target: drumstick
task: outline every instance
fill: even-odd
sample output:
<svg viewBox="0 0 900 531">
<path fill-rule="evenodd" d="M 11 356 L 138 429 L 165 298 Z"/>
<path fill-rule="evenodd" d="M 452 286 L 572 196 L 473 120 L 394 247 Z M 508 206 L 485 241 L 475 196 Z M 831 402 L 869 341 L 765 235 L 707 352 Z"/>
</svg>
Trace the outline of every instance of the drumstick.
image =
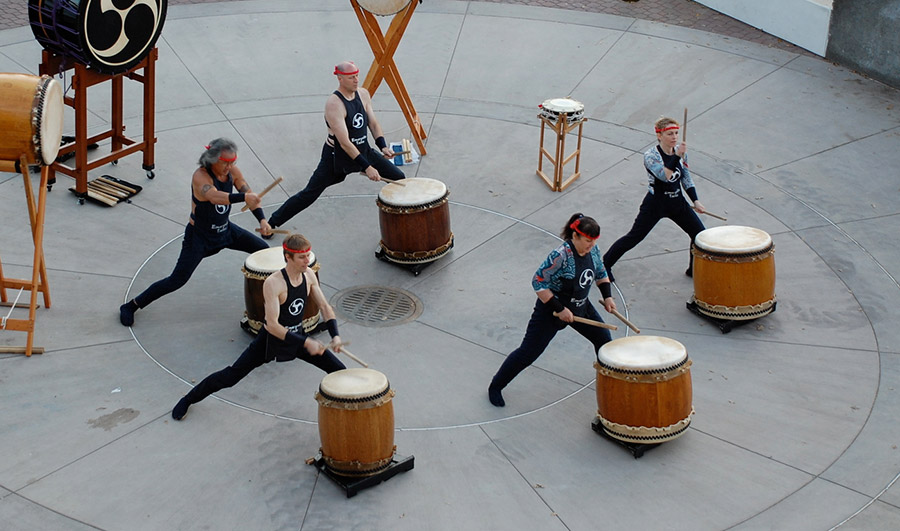
<svg viewBox="0 0 900 531">
<path fill-rule="evenodd" d="M 269 231 L 273 234 L 291 234 L 291 231 L 284 229 L 272 229 Z M 255 230 L 257 232 L 261 232 L 261 228 L 256 227 Z"/>
<path fill-rule="evenodd" d="M 686 142 L 687 114 L 687 108 L 685 108 L 684 111 L 684 116 L 682 128 L 682 143 Z"/>
<path fill-rule="evenodd" d="M 346 355 L 352 359 L 354 361 L 366 368 L 368 368 L 368 364 L 363 361 L 344 348 L 342 345 L 340 352 Z"/>
<path fill-rule="evenodd" d="M 276 180 L 268 185 L 261 193 L 257 194 L 260 199 L 283 180 L 283 176 L 279 176 Z M 249 209 L 249 206 L 245 204 L 241 209 L 241 213 Z"/>
<path fill-rule="evenodd" d="M 623 322 L 627 326 L 636 333 L 642 332 L 633 324 L 621 314 L 617 310 L 613 309 L 610 313 L 611 313 Z"/>
<path fill-rule="evenodd" d="M 410 153 L 411 152 L 407 150 L 403 150 L 405 151 L 394 152 L 394 156 L 401 155 L 405 155 Z M 386 155 L 384 155 L 386 159 L 387 158 L 393 158 Z"/>
<path fill-rule="evenodd" d="M 723 221 L 727 221 L 727 218 L 724 217 L 707 211 L 702 212 L 702 213 L 718 219 Z M 691 207 L 694 208 L 696 211 L 696 207 Z"/>
<path fill-rule="evenodd" d="M 124 190 L 132 194 L 137 194 L 138 190 L 115 181 L 110 180 L 102 176 L 95 179 L 95 181 L 102 182 L 110 186 L 113 186 Z"/>
<path fill-rule="evenodd" d="M 394 180 L 382 177 L 381 176 L 381 180 L 388 183 L 392 184 L 396 184 L 400 186 L 406 186 L 406 184 L 398 180 Z"/>
<path fill-rule="evenodd" d="M 587 324 L 593 326 L 610 330 L 616 330 L 619 328 L 615 325 L 612 325 L 598 321 L 593 320 L 577 316 L 573 316 L 573 320 L 580 323 Z M 559 316 L 559 312 L 554 312 L 553 315 L 555 316 Z"/>
</svg>

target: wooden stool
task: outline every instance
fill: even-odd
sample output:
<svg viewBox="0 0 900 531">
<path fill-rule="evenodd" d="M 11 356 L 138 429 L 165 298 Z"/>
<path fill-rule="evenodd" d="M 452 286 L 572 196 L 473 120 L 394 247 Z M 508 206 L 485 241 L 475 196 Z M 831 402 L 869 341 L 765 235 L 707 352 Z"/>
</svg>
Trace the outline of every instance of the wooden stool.
<svg viewBox="0 0 900 531">
<path fill-rule="evenodd" d="M 583 116 L 583 104 L 574 100 L 559 98 L 545 101 L 541 106 L 541 112 L 538 116 L 541 122 L 540 150 L 537 174 L 554 191 L 562 191 L 581 175 L 580 170 L 580 159 L 583 125 L 587 121 Z M 553 155 L 544 147 L 545 127 L 549 127 L 556 135 L 556 142 L 555 151 Z M 577 148 L 570 154 L 565 156 L 565 146 L 566 136 L 577 127 Z M 564 180 L 563 174 L 565 165 L 575 158 L 575 169 L 573 174 Z M 543 160 L 545 156 L 553 166 L 553 174 L 551 179 L 543 172 Z"/>
</svg>

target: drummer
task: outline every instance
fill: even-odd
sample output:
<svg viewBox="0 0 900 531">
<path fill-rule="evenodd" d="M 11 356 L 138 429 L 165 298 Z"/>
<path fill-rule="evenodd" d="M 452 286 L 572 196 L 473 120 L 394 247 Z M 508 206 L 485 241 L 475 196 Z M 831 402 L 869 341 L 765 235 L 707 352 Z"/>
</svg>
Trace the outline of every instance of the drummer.
<svg viewBox="0 0 900 531">
<path fill-rule="evenodd" d="M 379 181 L 383 177 L 393 180 L 403 179 L 404 175 L 390 160 L 394 155 L 393 150 L 388 146 L 374 112 L 369 91 L 359 87 L 359 69 L 353 62 L 343 62 L 335 66 L 334 73 L 338 81 L 338 88 L 328 97 L 325 108 L 325 119 L 328 135 L 322 149 L 320 161 L 305 188 L 288 199 L 268 220 L 272 228 L 280 226 L 313 203 L 329 186 L 340 183 L 351 173 L 362 172 L 372 181 Z M 368 143 L 368 130 L 372 131 L 378 150 L 372 149 Z"/>
<path fill-rule="evenodd" d="M 198 169 L 193 173 L 191 185 L 192 192 L 190 218 L 186 226 L 180 255 L 170 276 L 156 282 L 132 300 L 120 306 L 120 322 L 127 327 L 133 325 L 135 311 L 144 308 L 157 299 L 184 286 L 203 259 L 213 255 L 225 248 L 251 253 L 268 248 L 268 244 L 258 236 L 230 222 L 229 217 L 232 204 L 246 202 L 259 222 L 261 232 L 268 233 L 270 229 L 257 194 L 253 194 L 237 164 L 237 146 L 231 140 L 219 138 L 211 141 L 200 156 Z"/>
<path fill-rule="evenodd" d="M 342 344 L 333 308 L 328 303 L 312 270 L 308 268 L 311 258 L 311 244 L 305 237 L 299 234 L 292 234 L 285 238 L 282 244 L 286 267 L 266 278 L 263 285 L 265 312 L 265 324 L 256 337 L 232 365 L 208 376 L 184 396 L 172 410 L 172 417 L 176 420 L 181 420 L 191 405 L 222 389 L 231 387 L 255 369 L 271 361 L 283 362 L 295 359 L 301 359 L 329 373 L 347 368 L 328 348 L 339 352 Z M 305 335 L 303 328 L 303 310 L 309 300 L 314 300 L 320 307 L 332 343 L 327 347 L 317 340 Z"/>
<path fill-rule="evenodd" d="M 509 355 L 494 376 L 488 388 L 489 401 L 499 408 L 505 405 L 501 391 L 522 371 L 533 363 L 544 351 L 558 331 L 569 325 L 586 338 L 593 344 L 596 355 L 602 345 L 611 341 L 609 330 L 574 321 L 575 316 L 601 322 L 601 317 L 588 299 L 591 284 L 596 283 L 602 295 L 602 302 L 607 312 L 611 312 L 617 308 L 611 296 L 611 286 L 599 252 L 595 245 L 600 233 L 600 227 L 593 218 L 577 213 L 572 215 L 562 231 L 563 243 L 551 252 L 536 271 L 532 281 L 532 285 L 538 297 L 521 345 Z"/>
<path fill-rule="evenodd" d="M 641 203 L 638 214 L 629 232 L 612 244 L 602 258 L 611 282 L 615 282 L 612 270 L 613 266 L 623 255 L 641 242 L 662 218 L 670 218 L 685 232 L 689 235 L 692 243 L 698 233 L 706 229 L 696 213 L 705 213 L 705 208 L 700 202 L 687 163 L 685 142 L 678 143 L 679 125 L 676 120 L 663 116 L 655 124 L 655 128 L 658 144 L 644 153 L 644 163 L 648 178 L 648 192 Z M 691 278 L 693 261 L 691 255 L 685 274 Z M 681 192 L 682 187 L 692 203 L 694 209 L 686 202 Z"/>
</svg>

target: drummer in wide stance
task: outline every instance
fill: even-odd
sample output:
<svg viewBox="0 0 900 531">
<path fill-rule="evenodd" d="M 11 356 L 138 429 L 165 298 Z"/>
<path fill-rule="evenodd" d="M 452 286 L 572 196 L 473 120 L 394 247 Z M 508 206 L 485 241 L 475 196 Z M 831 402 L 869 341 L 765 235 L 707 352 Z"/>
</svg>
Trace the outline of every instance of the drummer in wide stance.
<svg viewBox="0 0 900 531">
<path fill-rule="evenodd" d="M 610 341 L 611 337 L 608 330 L 573 321 L 575 316 L 601 322 L 600 316 L 588 298 L 591 285 L 596 283 L 602 295 L 602 302 L 607 312 L 611 312 L 617 308 L 611 296 L 611 286 L 599 252 L 595 245 L 600 234 L 600 227 L 593 218 L 577 213 L 572 215 L 562 231 L 563 243 L 549 254 L 533 276 L 532 285 L 538 297 L 521 345 L 509 355 L 494 376 L 488 388 L 489 401 L 495 406 L 500 407 L 506 405 L 501 392 L 518 374 L 538 359 L 557 332 L 569 325 L 594 344 L 595 355 L 602 345 Z"/>
<path fill-rule="evenodd" d="M 393 180 L 403 179 L 404 175 L 390 160 L 394 155 L 393 150 L 388 146 L 372 107 L 371 97 L 367 89 L 359 87 L 359 69 L 353 62 L 343 62 L 335 66 L 334 74 L 338 80 L 338 89 L 326 100 L 325 119 L 328 135 L 322 149 L 320 161 L 305 188 L 288 199 L 268 220 L 272 228 L 280 226 L 313 203 L 329 186 L 340 183 L 351 173 L 362 172 L 372 181 L 379 181 L 383 177 Z M 368 129 L 372 132 L 378 150 L 372 149 L 368 143 Z"/>
<path fill-rule="evenodd" d="M 328 348 L 340 352 L 342 343 L 339 335 L 335 314 L 321 290 L 314 272 L 309 269 L 311 246 L 309 241 L 301 234 L 291 234 L 282 243 L 286 267 L 266 278 L 263 285 L 265 312 L 265 324 L 257 336 L 232 365 L 208 376 L 184 396 L 172 410 L 172 417 L 176 420 L 181 420 L 191 405 L 222 389 L 231 387 L 258 367 L 273 360 L 279 362 L 301 359 L 329 373 L 347 368 Z M 318 303 L 332 341 L 328 347 L 303 332 L 303 310 L 310 299 Z"/>
<path fill-rule="evenodd" d="M 127 327 L 133 325 L 135 312 L 163 296 L 175 291 L 185 285 L 204 258 L 211 256 L 226 248 L 251 253 L 268 248 L 268 244 L 258 236 L 230 222 L 229 217 L 232 204 L 246 202 L 259 223 L 262 234 L 270 233 L 270 227 L 266 219 L 257 194 L 253 193 L 237 165 L 237 146 L 230 139 L 218 138 L 209 143 L 199 160 L 199 168 L 193 173 L 191 185 L 191 212 L 189 221 L 185 228 L 181 252 L 170 276 L 156 282 L 130 301 L 120 306 L 120 322 Z"/>
<path fill-rule="evenodd" d="M 604 265 L 609 275 L 610 281 L 615 282 L 612 268 L 623 255 L 641 242 L 662 218 L 668 218 L 672 220 L 689 235 L 692 244 L 697 234 L 706 229 L 696 213 L 705 213 L 705 208 L 700 202 L 687 163 L 685 142 L 678 143 L 679 125 L 676 120 L 663 116 L 655 124 L 655 128 L 658 144 L 644 153 L 644 163 L 648 178 L 648 192 L 641 203 L 639 212 L 629 232 L 614 242 L 603 256 Z M 693 273 L 693 259 L 689 256 L 689 265 L 685 273 L 690 278 Z M 682 187 L 693 204 L 688 204 L 682 195 Z"/>
</svg>

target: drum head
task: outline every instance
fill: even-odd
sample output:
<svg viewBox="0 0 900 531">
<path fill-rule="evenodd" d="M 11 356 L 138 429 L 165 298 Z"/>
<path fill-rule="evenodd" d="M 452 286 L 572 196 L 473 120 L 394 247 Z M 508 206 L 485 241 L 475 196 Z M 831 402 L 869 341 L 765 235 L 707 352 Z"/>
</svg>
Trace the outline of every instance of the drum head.
<svg viewBox="0 0 900 531">
<path fill-rule="evenodd" d="M 541 105 L 542 108 L 553 112 L 570 114 L 574 112 L 583 111 L 584 105 L 578 101 L 566 98 L 546 99 Z"/>
<path fill-rule="evenodd" d="M 424 205 L 439 200 L 447 194 L 447 188 L 445 184 L 438 180 L 427 178 L 411 178 L 402 180 L 403 185 L 392 183 L 384 186 L 379 193 L 379 199 L 386 204 L 401 207 L 408 207 Z"/>
<path fill-rule="evenodd" d="M 41 157 L 45 165 L 51 165 L 55 160 L 60 148 L 63 129 L 63 94 L 61 85 L 56 79 L 48 78 L 42 80 L 43 85 L 40 106 L 38 110 L 40 123 L 39 130 L 39 137 Z"/>
<path fill-rule="evenodd" d="M 707 229 L 699 233 L 695 239 L 695 245 L 699 248 L 707 251 L 728 254 L 743 254 L 763 251 L 772 246 L 772 240 L 769 234 L 759 229 L 743 226 L 723 226 Z"/>
<path fill-rule="evenodd" d="M 668 338 L 656 336 L 630 336 L 608 342 L 601 347 L 598 356 L 600 362 L 608 367 L 629 370 L 645 371 L 669 368 L 687 359 L 687 352 L 684 346 L 677 341 Z"/>
<path fill-rule="evenodd" d="M 272 273 L 283 269 L 286 265 L 283 248 L 279 246 L 254 252 L 246 258 L 244 266 L 248 271 L 260 273 Z M 312 268 L 316 262 L 316 258 L 314 253 L 310 250 L 310 260 L 309 267 Z"/>
<path fill-rule="evenodd" d="M 392 15 L 399 12 L 409 4 L 410 0 L 357 0 L 360 7 L 374 14 L 383 16 Z"/>
<path fill-rule="evenodd" d="M 335 398 L 345 398 L 349 399 L 370 397 L 378 394 L 388 389 L 389 385 L 387 377 L 381 372 L 366 368 L 350 368 L 327 374 L 320 383 L 320 391 Z"/>
</svg>

